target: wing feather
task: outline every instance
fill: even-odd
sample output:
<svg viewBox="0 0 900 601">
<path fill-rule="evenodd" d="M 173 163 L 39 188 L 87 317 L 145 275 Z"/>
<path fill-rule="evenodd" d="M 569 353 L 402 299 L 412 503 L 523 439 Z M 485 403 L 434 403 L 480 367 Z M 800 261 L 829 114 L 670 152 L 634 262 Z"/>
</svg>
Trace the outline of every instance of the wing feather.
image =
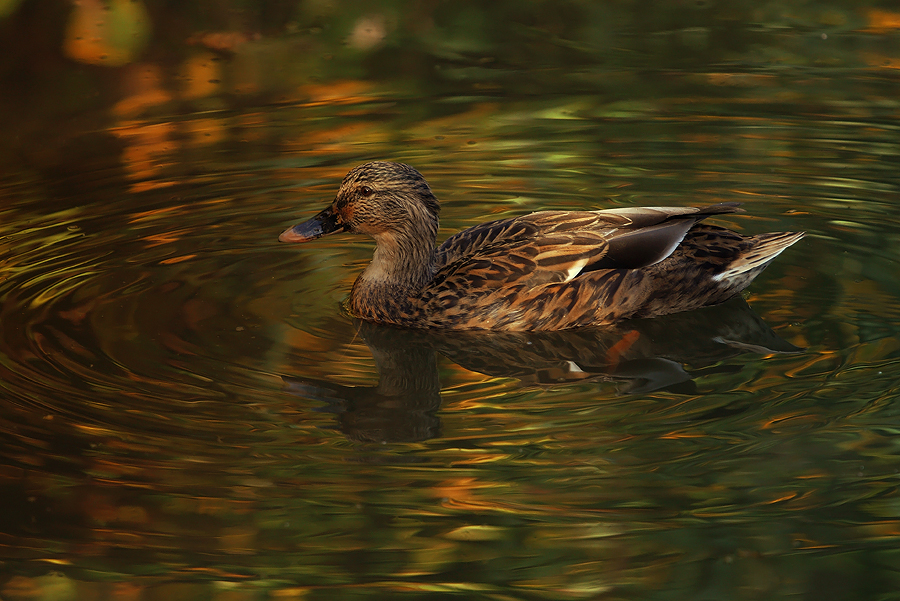
<svg viewBox="0 0 900 601">
<path fill-rule="evenodd" d="M 447 286 L 466 286 L 470 295 L 489 295 L 503 287 L 508 290 L 511 284 L 529 287 L 551 283 L 568 282 L 588 272 L 607 269 L 634 269 L 655 264 L 670 255 L 695 223 L 710 215 L 740 211 L 736 203 L 723 203 L 702 208 L 682 207 L 648 207 L 622 208 L 594 211 L 545 211 L 510 219 L 488 222 L 463 231 L 447 239 L 437 250 L 436 273 L 428 288 L 437 293 Z"/>
</svg>

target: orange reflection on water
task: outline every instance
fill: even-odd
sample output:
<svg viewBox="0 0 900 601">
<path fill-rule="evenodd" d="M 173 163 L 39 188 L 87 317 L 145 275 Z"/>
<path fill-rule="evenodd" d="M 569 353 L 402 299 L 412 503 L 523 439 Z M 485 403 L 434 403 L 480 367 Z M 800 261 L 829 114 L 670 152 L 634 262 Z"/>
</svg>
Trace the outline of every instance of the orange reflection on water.
<svg viewBox="0 0 900 601">
<path fill-rule="evenodd" d="M 495 484 L 488 485 L 473 477 L 462 477 L 441 481 L 431 488 L 433 496 L 450 500 L 465 505 L 481 506 L 483 502 L 476 500 L 475 490 L 494 488 Z"/>
<path fill-rule="evenodd" d="M 285 141 L 285 150 L 292 153 L 322 155 L 331 153 L 338 154 L 350 152 L 354 146 L 363 143 L 382 143 L 389 139 L 389 131 L 370 124 L 356 123 L 349 123 L 321 130 L 305 131 L 300 137 Z M 341 178 L 346 170 L 341 166 Z"/>
<path fill-rule="evenodd" d="M 703 438 L 709 435 L 704 432 L 693 432 L 682 431 L 678 432 L 671 432 L 667 434 L 660 435 L 659 438 L 661 440 L 675 440 L 682 439 Z"/>
<path fill-rule="evenodd" d="M 181 67 L 181 75 L 183 83 L 181 94 L 184 99 L 196 99 L 213 95 L 219 92 L 221 87 L 221 64 L 212 53 L 207 52 L 187 58 Z"/>
<path fill-rule="evenodd" d="M 900 28 L 900 13 L 890 11 L 881 9 L 871 9 L 867 12 L 868 26 L 866 30 L 873 33 L 886 33 Z"/>
<path fill-rule="evenodd" d="M 821 421 L 822 418 L 801 412 L 789 412 L 769 419 L 760 425 L 761 429 L 775 429 L 790 423 L 791 426 L 796 426 L 798 422 L 804 422 L 817 423 Z"/>
<path fill-rule="evenodd" d="M 177 242 L 183 238 L 185 234 L 190 233 L 186 230 L 182 229 L 182 230 L 162 232 L 163 233 L 149 235 L 141 238 L 141 240 L 151 243 L 147 246 L 151 248 L 157 246 Z"/>
<path fill-rule="evenodd" d="M 198 118 L 187 121 L 182 125 L 183 129 L 183 133 L 187 136 L 187 145 L 194 148 L 217 144 L 226 140 L 227 136 L 227 127 L 224 120 L 215 118 Z"/>
<path fill-rule="evenodd" d="M 197 258 L 199 256 L 196 254 L 187 254 L 189 255 L 184 255 L 161 260 L 160 264 L 164 265 L 168 265 L 180 263 L 186 261 Z"/>
<path fill-rule="evenodd" d="M 164 86 L 162 72 L 159 66 L 148 63 L 128 67 L 121 79 L 120 84 L 124 97 L 109 109 L 113 116 L 119 119 L 135 117 L 147 109 L 161 105 L 171 101 L 173 97 L 172 93 L 166 90 Z"/>
<path fill-rule="evenodd" d="M 326 84 L 301 86 L 298 90 L 299 96 L 309 99 L 304 104 L 308 106 L 330 106 L 342 104 L 350 104 L 372 100 L 372 85 L 366 82 L 358 80 L 343 80 Z"/>
<path fill-rule="evenodd" d="M 858 527 L 864 532 L 867 539 L 879 539 L 879 540 L 900 538 L 900 521 L 896 520 L 884 520 L 880 521 L 871 521 Z"/>
<path fill-rule="evenodd" d="M 134 60 L 144 48 L 150 36 L 151 22 L 147 9 L 141 0 L 75 0 L 69 17 L 63 51 L 71 58 L 88 64 L 108 66 L 122 66 Z"/>
<path fill-rule="evenodd" d="M 132 179 L 141 180 L 130 186 L 133 192 L 145 191 L 175 185 L 175 180 L 157 178 L 169 164 L 166 159 L 177 146 L 173 139 L 175 128 L 174 123 L 147 123 L 139 121 L 125 121 L 120 125 L 111 129 L 111 133 L 122 139 L 127 144 L 122 153 L 122 162 Z"/>
</svg>

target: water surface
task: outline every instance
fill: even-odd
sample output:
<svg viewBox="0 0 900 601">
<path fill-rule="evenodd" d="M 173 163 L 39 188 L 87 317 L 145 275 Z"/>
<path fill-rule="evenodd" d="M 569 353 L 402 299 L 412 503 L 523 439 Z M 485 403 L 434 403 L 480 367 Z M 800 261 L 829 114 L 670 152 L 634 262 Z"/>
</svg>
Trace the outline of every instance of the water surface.
<svg viewBox="0 0 900 601">
<path fill-rule="evenodd" d="M 673 28 L 662 47 L 600 64 L 568 61 L 528 70 L 514 52 L 489 62 L 430 51 L 443 73 L 426 77 L 410 66 L 394 79 L 370 72 L 247 95 L 217 87 L 192 102 L 164 77 L 153 79 L 153 58 L 118 73 L 131 86 L 64 121 L 38 105 L 27 118 L 46 123 L 42 142 L 27 135 L 7 144 L 1 190 L 0 534 L 4 599 L 305 598 L 667 599 L 892 598 L 898 586 L 898 384 L 900 376 L 898 113 L 895 72 L 865 57 L 890 55 L 890 40 L 850 21 L 832 62 L 772 61 L 769 54 L 815 48 L 820 31 L 737 28 L 760 43 L 728 63 L 711 63 L 683 49 L 698 31 Z M 350 286 L 371 255 L 371 240 L 342 234 L 301 246 L 277 244 L 277 234 L 329 204 L 345 171 L 373 158 L 405 161 L 422 171 L 443 203 L 441 237 L 482 221 L 545 209 L 744 202 L 747 214 L 714 220 L 742 232 L 807 231 L 807 237 L 778 258 L 741 299 L 713 309 L 595 331 L 519 336 L 415 333 L 355 323 L 341 308 Z M 222 59 L 225 83 L 241 69 L 241 53 Z M 681 52 L 648 70 L 647 56 L 665 56 L 675 35 Z"/>
</svg>

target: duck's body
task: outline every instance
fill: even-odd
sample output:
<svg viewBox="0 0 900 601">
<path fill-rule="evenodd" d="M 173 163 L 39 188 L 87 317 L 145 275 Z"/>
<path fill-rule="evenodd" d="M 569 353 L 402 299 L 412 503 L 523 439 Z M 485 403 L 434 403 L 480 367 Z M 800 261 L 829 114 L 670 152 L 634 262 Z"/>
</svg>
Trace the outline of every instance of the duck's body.
<svg viewBox="0 0 900 601">
<path fill-rule="evenodd" d="M 701 208 L 629 208 L 593 211 L 547 211 L 478 225 L 455 234 L 435 250 L 439 205 L 427 184 L 417 170 L 399 163 L 373 162 L 354 168 L 344 179 L 334 203 L 312 219 L 282 233 L 281 241 L 302 242 L 336 231 L 357 231 L 374 237 L 377 245 L 372 262 L 357 279 L 350 293 L 349 308 L 353 315 L 373 322 L 421 328 L 516 330 L 554 330 L 613 323 L 624 319 L 668 314 L 723 302 L 746 287 L 774 257 L 802 237 L 803 233 L 773 233 L 747 237 L 720 227 L 697 223 L 707 216 L 741 211 L 736 204 L 727 203 Z"/>
</svg>

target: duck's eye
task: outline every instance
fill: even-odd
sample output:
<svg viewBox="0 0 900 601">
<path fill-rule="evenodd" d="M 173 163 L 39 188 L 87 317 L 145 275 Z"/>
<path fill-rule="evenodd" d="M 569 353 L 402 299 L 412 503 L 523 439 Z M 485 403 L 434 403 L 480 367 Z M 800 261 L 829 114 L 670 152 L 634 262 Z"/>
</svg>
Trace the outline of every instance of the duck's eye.
<svg viewBox="0 0 900 601">
<path fill-rule="evenodd" d="M 367 197 L 371 196 L 374 192 L 374 190 L 368 186 L 361 186 L 358 190 L 359 195 L 363 197 Z"/>
</svg>

